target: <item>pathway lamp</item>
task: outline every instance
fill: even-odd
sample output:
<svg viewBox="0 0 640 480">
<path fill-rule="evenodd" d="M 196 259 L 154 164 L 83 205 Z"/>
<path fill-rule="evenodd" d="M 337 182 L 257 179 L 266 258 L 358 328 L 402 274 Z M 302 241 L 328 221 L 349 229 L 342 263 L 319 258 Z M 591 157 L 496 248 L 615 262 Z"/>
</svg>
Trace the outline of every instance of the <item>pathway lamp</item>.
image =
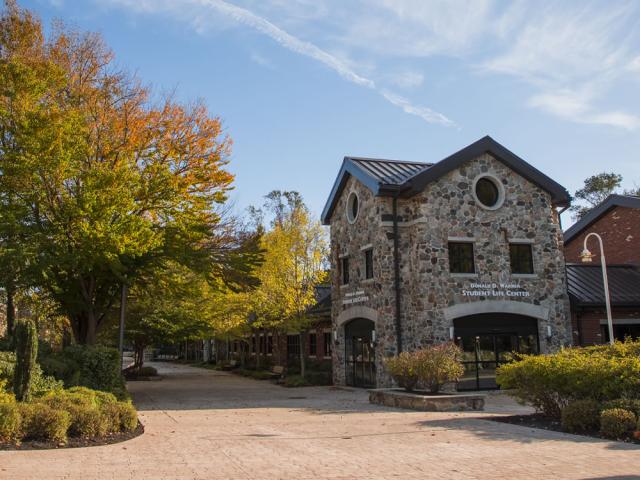
<svg viewBox="0 0 640 480">
<path fill-rule="evenodd" d="M 607 316 L 609 339 L 609 344 L 614 344 L 614 339 L 612 315 L 611 311 L 609 287 L 608 282 L 606 262 L 604 252 L 603 242 L 601 236 L 595 232 L 591 232 L 585 237 L 583 250 L 580 255 L 581 259 L 583 263 L 591 263 L 595 255 L 591 253 L 587 247 L 588 240 L 591 236 L 595 236 L 598 241 L 600 249 L 600 256 L 604 289 L 606 310 L 607 312 Z"/>
</svg>

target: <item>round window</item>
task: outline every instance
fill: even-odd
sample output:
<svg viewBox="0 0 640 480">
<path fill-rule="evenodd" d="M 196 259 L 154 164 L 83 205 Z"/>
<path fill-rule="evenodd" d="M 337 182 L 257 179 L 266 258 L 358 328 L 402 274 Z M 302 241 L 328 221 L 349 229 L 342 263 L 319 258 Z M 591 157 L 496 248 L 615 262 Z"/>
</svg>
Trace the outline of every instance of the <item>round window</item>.
<svg viewBox="0 0 640 480">
<path fill-rule="evenodd" d="M 348 198 L 347 205 L 347 217 L 350 223 L 354 223 L 358 215 L 359 207 L 358 197 L 355 192 L 351 192 Z"/>
<path fill-rule="evenodd" d="M 476 199 L 484 208 L 493 209 L 499 208 L 502 202 L 502 189 L 497 180 L 490 177 L 481 177 L 475 182 L 474 192 Z"/>
</svg>

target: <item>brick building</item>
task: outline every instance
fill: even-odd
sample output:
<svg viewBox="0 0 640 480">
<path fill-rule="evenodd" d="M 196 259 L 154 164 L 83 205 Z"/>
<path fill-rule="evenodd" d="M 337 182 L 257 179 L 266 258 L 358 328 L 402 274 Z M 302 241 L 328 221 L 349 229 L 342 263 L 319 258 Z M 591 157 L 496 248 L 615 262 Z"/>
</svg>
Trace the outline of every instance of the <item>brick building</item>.
<svg viewBox="0 0 640 480">
<path fill-rule="evenodd" d="M 614 337 L 621 340 L 628 336 L 640 339 L 640 198 L 631 196 L 611 195 L 572 226 L 564 234 L 564 246 L 567 265 L 568 290 L 570 295 L 574 344 L 587 345 L 603 343 L 608 341 L 607 320 L 599 248 L 595 239 L 590 240 L 588 247 L 595 255 L 592 264 L 580 264 L 580 253 L 584 247 L 584 238 L 591 232 L 597 233 L 602 237 L 605 251 L 614 329 Z"/>
<path fill-rule="evenodd" d="M 466 373 L 458 388 L 484 388 L 495 386 L 494 371 L 510 351 L 549 352 L 572 343 L 572 337 L 558 209 L 568 207 L 570 197 L 565 189 L 488 136 L 439 162 L 427 163 L 345 157 L 321 218 L 331 228 L 332 318 L 335 341 L 333 352 L 334 383 L 361 386 L 388 386 L 392 381 L 384 369 L 383 359 L 396 353 L 454 339 L 464 349 Z"/>
</svg>

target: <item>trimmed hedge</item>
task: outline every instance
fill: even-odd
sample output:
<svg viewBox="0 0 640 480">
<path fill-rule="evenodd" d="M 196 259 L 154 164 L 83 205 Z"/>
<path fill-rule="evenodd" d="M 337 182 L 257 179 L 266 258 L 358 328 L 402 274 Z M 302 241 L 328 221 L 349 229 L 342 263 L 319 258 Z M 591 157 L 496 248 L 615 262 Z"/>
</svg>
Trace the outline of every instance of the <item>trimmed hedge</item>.
<svg viewBox="0 0 640 480">
<path fill-rule="evenodd" d="M 503 365 L 497 371 L 497 382 L 502 389 L 513 390 L 509 393 L 522 403 L 529 403 L 547 416 L 560 418 L 562 409 L 576 400 L 593 400 L 599 403 L 622 398 L 640 398 L 640 341 L 617 342 L 613 345 L 564 349 L 554 354 L 546 355 L 519 355 L 516 362 Z"/>
<path fill-rule="evenodd" d="M 598 430 L 600 426 L 600 412 L 601 408 L 599 403 L 593 400 L 585 399 L 587 400 L 577 400 L 567 405 L 561 412 L 561 425 L 563 430 L 573 433 L 593 431 Z"/>
<path fill-rule="evenodd" d="M 22 438 L 27 439 L 40 440 L 64 443 L 67 439 L 67 435 L 71 422 L 71 415 L 66 411 L 51 407 L 45 404 L 39 403 L 18 403 L 22 422 Z"/>
<path fill-rule="evenodd" d="M 636 415 L 632 412 L 621 408 L 613 408 L 609 409 L 603 410 L 600 417 L 600 431 L 603 436 L 613 439 L 621 439 L 629 436 L 636 427 L 637 423 Z"/>
<path fill-rule="evenodd" d="M 8 443 L 17 441 L 21 437 L 22 433 L 21 425 L 22 421 L 18 405 L 14 402 L 0 402 L 0 442 L 6 442 Z"/>
</svg>

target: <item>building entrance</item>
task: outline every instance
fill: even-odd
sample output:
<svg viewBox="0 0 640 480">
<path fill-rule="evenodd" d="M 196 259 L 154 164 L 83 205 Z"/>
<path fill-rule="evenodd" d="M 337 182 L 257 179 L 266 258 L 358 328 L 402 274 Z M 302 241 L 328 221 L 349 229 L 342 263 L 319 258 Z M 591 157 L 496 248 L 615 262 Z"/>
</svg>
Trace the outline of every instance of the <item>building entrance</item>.
<svg viewBox="0 0 640 480">
<path fill-rule="evenodd" d="M 498 388 L 495 380 L 497 368 L 502 364 L 510 361 L 512 353 L 539 353 L 539 347 L 537 319 L 520 315 L 495 313 L 497 314 L 481 314 L 458 318 L 454 320 L 454 327 L 456 342 L 463 350 L 463 363 L 465 370 L 465 374 L 458 384 L 458 390 L 481 390 Z"/>
<path fill-rule="evenodd" d="M 354 319 L 345 325 L 346 384 L 351 386 L 367 388 L 376 386 L 375 352 L 373 341 L 374 323 L 366 319 Z"/>
</svg>

